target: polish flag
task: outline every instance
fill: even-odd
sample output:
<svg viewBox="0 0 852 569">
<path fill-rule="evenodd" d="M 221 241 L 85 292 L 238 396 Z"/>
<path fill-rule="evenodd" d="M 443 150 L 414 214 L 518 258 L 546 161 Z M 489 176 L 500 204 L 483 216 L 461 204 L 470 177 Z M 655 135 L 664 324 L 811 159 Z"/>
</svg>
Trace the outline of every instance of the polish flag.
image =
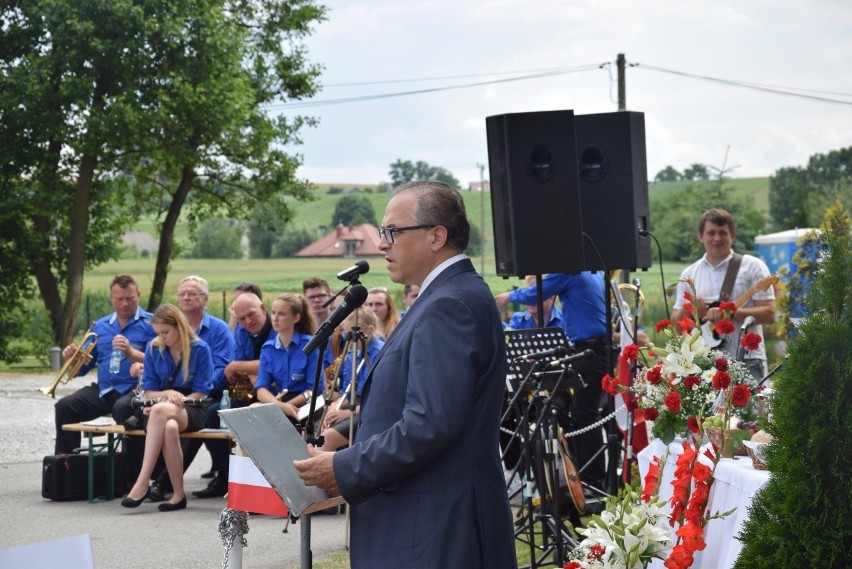
<svg viewBox="0 0 852 569">
<path fill-rule="evenodd" d="M 286 517 L 288 513 L 288 509 L 280 497 L 264 477 L 250 458 L 245 456 L 231 455 L 229 467 L 227 503 L 229 508 L 252 513 Z"/>
</svg>

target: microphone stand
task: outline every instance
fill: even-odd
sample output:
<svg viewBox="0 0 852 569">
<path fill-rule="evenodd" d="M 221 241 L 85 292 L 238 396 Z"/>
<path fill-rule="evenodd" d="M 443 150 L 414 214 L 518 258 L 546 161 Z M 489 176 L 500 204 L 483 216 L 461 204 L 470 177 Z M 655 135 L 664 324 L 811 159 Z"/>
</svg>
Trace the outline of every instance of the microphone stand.
<svg viewBox="0 0 852 569">
<path fill-rule="evenodd" d="M 629 482 L 631 473 L 632 463 L 634 459 L 633 449 L 634 427 L 634 416 L 635 412 L 628 404 L 627 413 L 628 417 L 627 426 L 625 454 L 625 458 L 622 470 L 622 480 L 625 484 Z M 640 293 L 640 282 L 637 277 L 633 283 L 636 288 L 634 299 L 634 312 L 632 322 L 632 337 L 634 342 L 638 347 L 638 328 Z M 635 376 L 638 369 L 638 357 L 631 363 L 628 379 L 628 401 L 632 395 L 631 391 L 634 384 Z M 626 333 L 626 323 L 623 323 L 625 328 Z"/>
</svg>

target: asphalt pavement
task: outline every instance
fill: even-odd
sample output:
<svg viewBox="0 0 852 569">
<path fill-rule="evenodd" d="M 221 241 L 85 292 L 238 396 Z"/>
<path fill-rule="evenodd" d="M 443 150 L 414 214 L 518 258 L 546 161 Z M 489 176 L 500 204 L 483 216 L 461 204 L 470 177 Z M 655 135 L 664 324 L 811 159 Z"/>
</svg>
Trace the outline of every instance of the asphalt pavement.
<svg viewBox="0 0 852 569">
<path fill-rule="evenodd" d="M 43 457 L 53 453 L 55 433 L 53 421 L 53 400 L 37 390 L 50 384 L 52 374 L 0 373 L 0 523 L 0 550 L 82 534 L 90 536 L 95 567 L 102 569 L 122 569 L 168 567 L 192 569 L 222 567 L 225 551 L 218 529 L 220 514 L 227 507 L 226 498 L 195 499 L 188 492 L 205 488 L 207 481 L 200 477 L 210 466 L 209 454 L 203 449 L 185 475 L 188 498 L 188 508 L 174 512 L 159 512 L 155 503 L 146 502 L 136 509 L 121 508 L 120 499 L 91 503 L 86 501 L 54 502 L 41 497 Z M 287 526 L 285 518 L 250 515 L 246 546 L 242 552 L 242 568 L 247 569 L 288 569 L 302 566 L 302 521 Z M 310 549 L 314 558 L 330 552 L 344 549 L 346 536 L 346 515 L 312 515 L 310 526 Z M 87 378 L 78 378 L 56 390 L 58 398 L 88 384 Z"/>
</svg>

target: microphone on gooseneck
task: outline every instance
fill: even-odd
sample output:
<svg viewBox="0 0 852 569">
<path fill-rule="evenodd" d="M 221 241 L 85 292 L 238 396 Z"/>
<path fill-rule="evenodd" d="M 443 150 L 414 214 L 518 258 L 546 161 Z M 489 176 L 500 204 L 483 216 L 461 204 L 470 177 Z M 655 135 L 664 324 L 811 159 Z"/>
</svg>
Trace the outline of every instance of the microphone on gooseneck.
<svg viewBox="0 0 852 569">
<path fill-rule="evenodd" d="M 353 311 L 364 303 L 367 297 L 368 293 L 366 288 L 360 284 L 351 287 L 346 293 L 342 301 L 338 306 L 320 326 L 316 333 L 306 346 L 301 350 L 305 355 L 309 354 L 320 345 L 324 343 L 330 337 L 333 332 Z"/>
<path fill-rule="evenodd" d="M 359 276 L 369 272 L 369 264 L 364 260 L 359 260 L 352 266 L 337 274 L 337 278 L 344 281 L 351 281 Z"/>
<path fill-rule="evenodd" d="M 751 316 L 747 316 L 744 320 L 741 329 L 742 332 L 746 331 L 749 327 L 753 326 L 756 322 L 756 321 L 755 317 Z"/>
<path fill-rule="evenodd" d="M 552 361 L 549 365 L 552 367 L 556 367 L 560 365 L 569 365 L 574 362 L 577 361 L 594 357 L 596 353 L 591 349 L 587 349 L 583 351 L 576 354 L 571 355 L 564 358 Z"/>
</svg>

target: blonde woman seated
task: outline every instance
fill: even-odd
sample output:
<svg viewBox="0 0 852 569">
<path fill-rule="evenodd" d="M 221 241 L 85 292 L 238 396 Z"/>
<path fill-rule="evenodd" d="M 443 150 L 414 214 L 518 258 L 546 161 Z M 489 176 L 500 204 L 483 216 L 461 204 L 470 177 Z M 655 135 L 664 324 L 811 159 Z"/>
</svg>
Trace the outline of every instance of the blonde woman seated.
<svg viewBox="0 0 852 569">
<path fill-rule="evenodd" d="M 390 296 L 385 287 L 377 287 L 369 289 L 366 304 L 373 312 L 377 318 L 376 334 L 386 340 L 401 320 L 392 297 Z"/>
<path fill-rule="evenodd" d="M 315 350 L 306 356 L 301 350 L 312 338 L 315 331 L 315 324 L 309 304 L 303 296 L 294 294 L 282 294 L 273 300 L 271 314 L 272 326 L 278 335 L 264 344 L 261 349 L 258 375 L 255 386 L 258 403 L 274 403 L 296 424 L 299 420 L 299 409 L 309 401 L 312 394 L 311 389 L 319 355 L 319 350 Z"/>
<path fill-rule="evenodd" d="M 366 345 L 366 358 L 364 357 L 363 344 L 360 340 L 357 344 L 357 350 L 350 351 L 342 362 L 339 371 L 340 385 L 336 399 L 327 403 L 330 407 L 325 415 L 322 434 L 324 438 L 323 450 L 334 451 L 348 445 L 350 441 L 350 434 L 354 436 L 356 421 L 349 433 L 353 415 L 357 417 L 359 409 L 357 403 L 363 391 L 369 371 L 385 342 L 375 335 L 377 320 L 370 308 L 362 306 L 355 310 L 341 325 L 341 332 L 348 334 L 356 324 L 365 337 L 363 341 Z M 353 414 L 351 403 L 351 385 L 353 366 L 353 353 L 356 353 L 356 406 Z"/>
<path fill-rule="evenodd" d="M 122 507 L 136 508 L 150 495 L 149 480 L 161 451 L 163 455 L 173 489 L 173 495 L 170 501 L 159 504 L 159 511 L 179 510 L 187 507 L 183 479 L 183 457 L 179 433 L 189 431 L 198 431 L 206 426 L 207 405 L 206 398 L 211 387 L 213 366 L 209 347 L 190 328 L 182 312 L 175 305 L 165 304 L 158 307 L 149 321 L 157 334 L 145 352 L 143 378 L 143 397 L 148 400 L 161 400 L 144 409 L 146 437 L 142 466 L 135 484 L 121 503 Z"/>
</svg>

